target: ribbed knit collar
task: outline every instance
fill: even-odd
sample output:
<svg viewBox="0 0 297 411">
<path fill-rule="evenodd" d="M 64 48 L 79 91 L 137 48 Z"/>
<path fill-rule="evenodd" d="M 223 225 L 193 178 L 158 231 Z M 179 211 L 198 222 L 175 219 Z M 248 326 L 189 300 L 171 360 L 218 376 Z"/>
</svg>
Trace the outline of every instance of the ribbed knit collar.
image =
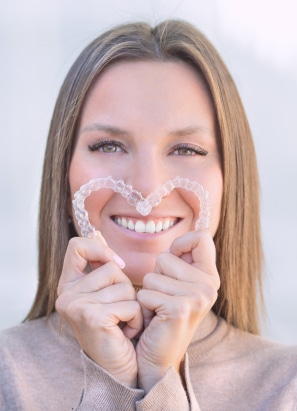
<svg viewBox="0 0 297 411">
<path fill-rule="evenodd" d="M 219 345 L 221 341 L 225 338 L 228 332 L 228 326 L 225 320 L 217 316 L 211 311 L 205 320 L 208 323 L 203 325 L 209 328 L 209 333 L 204 336 L 203 338 L 199 338 L 199 328 L 197 331 L 192 341 L 187 350 L 189 358 L 189 365 L 191 366 L 196 364 L 207 358 L 215 347 Z"/>
<path fill-rule="evenodd" d="M 196 332 L 191 343 L 188 348 L 189 364 L 190 366 L 198 363 L 207 358 L 213 348 L 217 346 L 224 338 L 228 331 L 228 326 L 222 318 L 218 317 L 211 311 Z M 55 311 L 50 317 L 48 321 L 48 325 L 60 340 L 60 342 L 64 341 L 65 344 L 69 344 L 72 349 L 79 352 L 80 347 L 71 329 L 61 318 L 59 314 Z"/>
</svg>

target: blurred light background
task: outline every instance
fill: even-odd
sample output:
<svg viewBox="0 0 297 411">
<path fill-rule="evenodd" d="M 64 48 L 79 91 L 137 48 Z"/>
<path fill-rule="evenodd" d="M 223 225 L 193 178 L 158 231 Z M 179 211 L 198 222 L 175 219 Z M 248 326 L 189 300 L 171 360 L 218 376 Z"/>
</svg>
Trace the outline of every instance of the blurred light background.
<svg viewBox="0 0 297 411">
<path fill-rule="evenodd" d="M 265 281 L 265 292 L 267 307 L 267 317 L 263 325 L 263 334 L 272 339 L 286 343 L 297 343 L 297 270 L 296 266 L 297 242 L 297 137 L 296 129 L 297 111 L 297 26 L 295 22 L 297 7 L 295 0 L 251 0 L 247 1 L 229 0 L 70 0 L 53 0 L 46 2 L 35 0 L 1 0 L 0 5 L 0 114 L 1 118 L 0 179 L 1 202 L 0 207 L 1 248 L 0 271 L 0 328 L 9 327 L 21 321 L 28 311 L 35 293 L 37 282 L 37 236 L 37 213 L 42 161 L 49 124 L 57 93 L 67 71 L 79 52 L 96 36 L 117 23 L 140 20 L 154 24 L 166 18 L 177 18 L 186 19 L 201 29 L 216 46 L 229 68 L 240 91 L 252 127 L 258 159 L 262 190 L 262 229 L 266 258 Z"/>
</svg>

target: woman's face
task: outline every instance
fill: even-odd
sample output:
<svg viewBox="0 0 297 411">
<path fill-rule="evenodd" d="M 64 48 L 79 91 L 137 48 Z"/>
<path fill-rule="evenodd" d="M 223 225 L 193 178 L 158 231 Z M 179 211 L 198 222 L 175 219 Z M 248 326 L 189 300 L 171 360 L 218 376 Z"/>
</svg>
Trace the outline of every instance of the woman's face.
<svg viewBox="0 0 297 411">
<path fill-rule="evenodd" d="M 223 184 L 220 157 L 217 143 L 214 110 L 208 93 L 199 75 L 188 64 L 181 62 L 121 62 L 106 70 L 97 81 L 89 93 L 83 108 L 77 134 L 77 141 L 70 167 L 69 176 L 71 196 L 83 185 L 91 179 L 111 175 L 115 180 L 122 179 L 145 197 L 169 179 L 179 176 L 198 182 L 209 192 L 211 205 L 210 232 L 214 236 L 219 222 Z M 195 228 L 195 223 L 199 216 L 200 206 L 198 198 L 191 192 L 183 189 L 175 189 L 158 204 L 147 217 L 143 217 L 119 194 L 110 189 L 101 189 L 91 194 L 86 200 L 85 206 L 89 214 L 89 221 L 101 232 L 108 244 L 126 263 L 125 272 L 134 284 L 141 284 L 143 276 L 153 270 L 157 255 L 170 247 L 174 239 Z M 139 221 L 149 224 L 150 229 L 159 228 L 155 233 L 138 232 Z"/>
</svg>

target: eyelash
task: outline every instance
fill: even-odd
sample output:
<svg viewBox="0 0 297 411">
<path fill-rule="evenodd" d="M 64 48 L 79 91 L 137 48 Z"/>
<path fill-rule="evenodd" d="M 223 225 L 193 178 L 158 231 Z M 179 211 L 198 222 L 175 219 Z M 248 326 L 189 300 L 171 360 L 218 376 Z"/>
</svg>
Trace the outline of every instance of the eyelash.
<svg viewBox="0 0 297 411">
<path fill-rule="evenodd" d="M 111 154 L 117 152 L 117 147 L 121 149 L 121 151 L 125 151 L 122 145 L 118 141 L 110 140 L 101 140 L 101 141 L 94 144 L 88 146 L 90 151 L 100 151 L 106 154 Z M 116 149 L 115 151 L 105 151 L 103 150 L 104 146 L 114 146 Z"/>
<path fill-rule="evenodd" d="M 205 156 L 208 154 L 207 150 L 204 149 L 200 147 L 194 146 L 196 145 L 186 144 L 181 144 L 175 147 L 174 147 L 171 153 L 175 156 L 174 151 L 180 150 L 182 149 L 191 152 L 191 154 L 179 154 L 182 156 L 192 156 L 196 155 Z"/>
<path fill-rule="evenodd" d="M 117 141 L 111 140 L 101 140 L 101 141 L 94 144 L 88 146 L 90 151 L 100 151 L 106 154 L 112 154 L 120 151 L 116 150 L 119 148 L 121 152 L 125 152 L 125 150 L 122 144 Z M 192 156 L 196 155 L 205 156 L 209 153 L 205 149 L 189 144 L 181 144 L 174 147 L 173 148 L 170 153 L 172 155 L 188 156 Z M 115 149 L 115 151 L 104 151 L 104 146 L 113 146 Z M 189 152 L 191 153 L 189 154 L 175 154 L 173 153 L 179 150 L 185 150 Z"/>
</svg>

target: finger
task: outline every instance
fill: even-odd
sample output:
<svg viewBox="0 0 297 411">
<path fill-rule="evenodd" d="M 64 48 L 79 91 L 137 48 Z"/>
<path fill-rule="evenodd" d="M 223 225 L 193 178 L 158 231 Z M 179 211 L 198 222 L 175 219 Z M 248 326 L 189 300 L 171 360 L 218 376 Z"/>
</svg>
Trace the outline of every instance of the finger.
<svg viewBox="0 0 297 411">
<path fill-rule="evenodd" d="M 86 294 L 90 293 L 92 296 L 93 292 L 96 296 L 93 302 L 98 302 L 104 304 L 115 303 L 113 302 L 136 300 L 136 293 L 132 284 L 128 278 L 123 274 L 124 278 L 120 275 L 113 279 L 107 280 L 100 275 L 100 281 L 102 278 L 102 281 L 99 286 L 99 288 L 95 288 L 90 292 L 88 288 L 86 292 L 84 289 L 86 285 L 84 283 L 81 288 L 81 292 Z M 95 286 L 93 287 L 98 287 L 95 282 L 91 284 Z M 109 281 L 113 281 L 113 283 L 109 285 Z M 120 280 L 120 283 L 115 281 Z M 112 264 L 111 262 L 106 265 Z"/>
<path fill-rule="evenodd" d="M 147 328 L 149 325 L 151 321 L 155 315 L 155 311 L 151 309 L 149 309 L 142 304 L 141 303 L 141 308 L 143 320 L 143 324 L 144 328 Z M 137 296 L 137 301 L 139 302 L 142 300 L 138 300 L 138 294 Z"/>
<path fill-rule="evenodd" d="M 173 254 L 169 253 L 161 253 L 156 260 L 156 264 L 153 271 L 157 274 L 161 274 L 175 280 L 188 282 L 189 283 L 194 283 L 199 281 L 199 274 L 205 275 L 206 274 L 197 267 L 193 265 L 189 264 L 180 258 Z M 152 280 L 156 278 L 149 273 L 145 276 L 143 280 L 143 284 L 145 288 L 150 288 Z M 168 283 L 173 284 L 173 282 L 165 279 L 160 278 L 159 281 L 161 281 L 164 285 Z"/>
<path fill-rule="evenodd" d="M 192 257 L 193 263 L 191 263 L 202 271 L 211 274 L 216 274 L 216 252 L 214 243 L 212 237 L 208 231 L 197 231 L 195 232 L 190 232 L 176 239 L 173 243 L 170 248 L 170 252 L 176 256 L 181 257 L 190 253 Z"/>
<path fill-rule="evenodd" d="M 107 263 L 86 275 L 82 274 L 80 276 L 76 281 L 67 281 L 66 276 L 61 276 L 58 287 L 58 296 L 67 290 L 75 296 L 82 294 L 91 293 L 108 288 L 114 284 L 121 284 L 126 285 L 128 289 L 130 289 L 133 294 L 135 300 L 135 291 L 130 280 L 114 262 L 107 262 Z M 114 292 L 110 290 L 107 290 L 106 293 L 111 294 Z"/>
<path fill-rule="evenodd" d="M 143 316 L 147 315 L 147 318 L 150 322 L 156 313 L 161 320 L 162 318 L 166 319 L 170 317 L 172 310 L 172 304 L 174 301 L 172 297 L 157 291 L 142 289 L 137 294 L 137 300 L 140 305 L 142 310 Z M 143 318 L 145 322 L 145 317 L 143 317 Z"/>
<path fill-rule="evenodd" d="M 137 299 L 141 307 L 142 311 L 146 310 L 155 314 L 153 317 L 154 321 L 157 315 L 157 320 L 161 320 L 164 325 L 168 325 L 167 321 L 172 320 L 178 323 L 181 321 L 193 320 L 198 321 L 208 313 L 215 302 L 217 298 L 217 293 L 211 285 L 203 284 L 203 288 L 199 292 L 188 294 L 173 296 L 156 291 L 143 289 L 137 294 Z"/>
<path fill-rule="evenodd" d="M 67 320 L 73 321 L 80 324 L 88 324 L 91 329 L 106 329 L 111 326 L 118 324 L 120 321 L 129 322 L 131 328 L 135 327 L 141 322 L 142 325 L 142 317 L 134 323 L 133 319 L 136 314 L 141 313 L 141 309 L 137 301 L 131 295 L 124 300 L 117 300 L 114 298 L 107 302 L 103 302 L 105 297 L 100 290 L 96 292 L 80 294 L 79 296 L 74 296 L 73 293 L 66 292 L 57 298 L 56 303 L 56 310 Z"/>
<path fill-rule="evenodd" d="M 96 261 L 104 264 L 110 261 L 115 261 L 114 256 L 115 254 L 110 248 L 103 244 L 101 240 L 96 237 L 91 239 L 87 238 L 75 237 L 70 240 L 66 251 L 63 268 L 61 279 L 65 282 L 69 282 L 74 281 L 82 277 L 83 273 L 84 273 L 89 261 Z"/>
<path fill-rule="evenodd" d="M 97 241 L 104 246 L 108 247 L 106 241 L 102 235 L 100 231 L 95 231 L 95 232 L 91 238 L 93 238 Z M 125 263 L 114 251 L 112 256 L 113 260 L 117 263 L 120 268 L 122 269 L 125 267 Z M 102 262 L 98 261 L 90 261 L 90 265 L 93 270 L 97 268 L 102 265 Z"/>
<path fill-rule="evenodd" d="M 201 263 L 189 264 L 180 258 L 170 253 L 162 253 L 157 257 L 154 271 L 156 275 L 149 273 L 143 278 L 143 286 L 147 289 L 154 289 L 170 295 L 182 295 L 187 292 L 190 295 L 196 292 L 194 287 L 197 285 L 202 288 L 207 287 L 211 287 L 217 291 L 220 286 L 220 278 L 214 261 L 205 263 L 204 265 Z M 158 274 L 162 276 L 157 277 Z"/>
<path fill-rule="evenodd" d="M 134 303 L 138 305 L 135 309 L 135 313 L 131 319 L 127 320 L 121 320 L 126 322 L 125 325 L 122 330 L 123 334 L 129 339 L 131 339 L 138 335 L 142 330 L 143 328 L 143 317 L 141 308 L 138 302 L 134 301 Z"/>
<path fill-rule="evenodd" d="M 66 312 L 70 307 L 71 316 L 80 310 L 80 307 L 90 305 L 94 306 L 102 304 L 111 304 L 116 303 L 122 301 L 136 301 L 135 291 L 133 294 L 133 285 L 129 289 L 129 284 L 120 283 L 106 288 L 102 290 L 97 290 L 90 292 L 75 292 L 71 289 L 72 290 L 64 290 L 64 292 L 59 295 L 56 301 L 56 305 L 57 311 L 62 312 Z M 112 291 L 108 290 L 112 289 Z"/>
<path fill-rule="evenodd" d="M 143 324 L 141 310 L 139 303 L 136 301 L 121 301 L 115 303 L 102 305 L 100 309 L 100 314 L 95 321 L 97 321 L 98 329 L 103 329 L 106 333 L 113 326 L 118 324 L 121 322 L 127 323 L 126 324 L 121 331 L 129 338 L 132 338 L 139 333 L 142 329 Z"/>
<path fill-rule="evenodd" d="M 186 269 L 188 271 L 192 269 L 194 273 L 187 273 L 187 275 L 182 275 L 181 272 L 186 270 L 184 269 L 179 270 L 172 267 L 168 261 L 165 265 L 161 264 L 156 267 L 158 272 L 150 273 L 146 274 L 143 280 L 143 289 L 150 290 L 154 290 L 169 295 L 182 295 L 186 293 L 191 293 L 194 282 L 198 283 L 197 269 L 192 267 L 187 266 Z M 180 261 L 185 264 L 187 264 L 183 261 L 179 260 Z"/>
<path fill-rule="evenodd" d="M 98 241 L 99 242 L 106 246 L 107 246 L 107 243 L 101 232 L 97 230 L 97 231 L 94 232 L 93 235 L 89 236 L 89 238 L 96 238 Z"/>
<path fill-rule="evenodd" d="M 177 260 L 175 261 L 170 258 L 163 259 L 158 257 L 156 269 L 158 272 L 146 274 L 143 280 L 143 290 L 153 290 L 171 296 L 198 296 L 202 294 L 212 294 L 216 295 L 220 285 L 220 280 L 218 274 L 214 275 L 210 275 L 201 271 L 196 267 L 192 266 L 175 256 L 171 256 Z"/>
</svg>

